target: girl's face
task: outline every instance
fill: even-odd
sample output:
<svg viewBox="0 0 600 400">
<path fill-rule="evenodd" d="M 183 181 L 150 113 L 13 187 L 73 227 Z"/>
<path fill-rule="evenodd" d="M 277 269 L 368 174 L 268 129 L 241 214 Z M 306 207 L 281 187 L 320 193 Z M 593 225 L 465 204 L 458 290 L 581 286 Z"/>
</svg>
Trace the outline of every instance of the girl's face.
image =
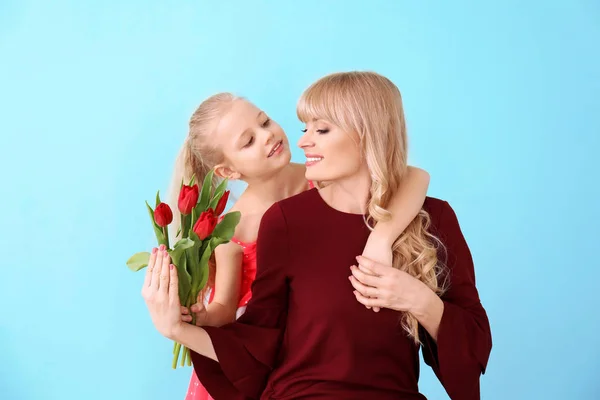
<svg viewBox="0 0 600 400">
<path fill-rule="evenodd" d="M 304 135 L 299 139 L 298 146 L 304 150 L 306 158 L 306 179 L 314 181 L 330 181 L 342 180 L 355 177 L 360 173 L 364 173 L 367 169 L 359 145 L 359 135 L 355 132 L 346 132 L 335 125 L 322 119 L 316 119 L 307 123 Z"/>
<path fill-rule="evenodd" d="M 225 161 L 214 169 L 218 175 L 232 179 L 241 179 L 245 181 L 267 178 L 289 164 L 291 157 L 288 140 L 282 128 L 265 113 L 250 102 L 241 99 L 233 102 L 230 109 L 219 121 L 215 130 L 215 144 L 223 153 Z"/>
</svg>

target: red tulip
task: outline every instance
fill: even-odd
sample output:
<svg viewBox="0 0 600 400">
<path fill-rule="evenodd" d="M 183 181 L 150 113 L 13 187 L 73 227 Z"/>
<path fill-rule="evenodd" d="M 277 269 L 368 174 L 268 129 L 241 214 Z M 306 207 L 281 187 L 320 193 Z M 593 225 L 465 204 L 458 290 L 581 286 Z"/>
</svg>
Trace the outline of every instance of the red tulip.
<svg viewBox="0 0 600 400">
<path fill-rule="evenodd" d="M 227 203 L 230 192 L 228 189 L 219 200 L 219 201 L 215 209 L 215 215 L 217 216 L 221 215 L 225 208 Z"/>
<path fill-rule="evenodd" d="M 192 186 L 183 185 L 179 193 L 178 206 L 179 211 L 184 215 L 189 215 L 192 211 L 192 209 L 196 206 L 199 196 L 199 188 L 197 184 L 195 184 Z"/>
<path fill-rule="evenodd" d="M 217 219 L 212 209 L 208 209 L 208 210 L 201 213 L 198 219 L 194 225 L 193 230 L 198 236 L 200 240 L 203 240 L 211 234 L 214 230 L 217 224 Z"/>
<path fill-rule="evenodd" d="M 169 205 L 165 203 L 159 203 L 154 212 L 155 221 L 157 225 L 161 227 L 165 227 L 171 223 L 173 219 L 173 214 L 171 209 Z"/>
</svg>

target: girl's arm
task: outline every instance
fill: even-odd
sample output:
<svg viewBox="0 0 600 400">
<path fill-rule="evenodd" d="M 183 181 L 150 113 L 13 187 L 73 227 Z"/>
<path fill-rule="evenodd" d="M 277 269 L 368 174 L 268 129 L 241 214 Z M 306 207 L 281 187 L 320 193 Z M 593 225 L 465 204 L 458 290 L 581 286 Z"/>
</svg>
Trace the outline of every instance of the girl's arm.
<svg viewBox="0 0 600 400">
<path fill-rule="evenodd" d="M 430 176 L 426 171 L 419 168 L 409 166 L 406 174 L 401 183 L 398 192 L 391 198 L 388 209 L 392 214 L 391 218 L 387 221 L 377 223 L 370 235 L 362 255 L 365 257 L 388 266 L 392 264 L 392 246 L 395 241 L 418 214 L 422 207 L 429 187 Z"/>
<path fill-rule="evenodd" d="M 215 282 L 215 294 L 213 300 L 206 308 L 206 320 L 203 326 L 213 326 L 217 327 L 235 321 L 241 281 L 243 252 L 241 246 L 231 242 L 217 246 L 215 250 L 216 269 Z"/>
<path fill-rule="evenodd" d="M 215 250 L 215 261 L 217 266 L 215 280 L 215 294 L 210 304 L 205 308 L 203 298 L 198 298 L 198 303 L 191 306 L 191 312 L 195 314 L 195 323 L 199 326 L 206 326 L 219 327 L 235 320 L 239 295 L 242 259 L 243 253 L 241 247 L 232 242 L 217 246 Z M 182 308 L 182 321 L 191 323 L 192 319 L 189 310 Z"/>
</svg>

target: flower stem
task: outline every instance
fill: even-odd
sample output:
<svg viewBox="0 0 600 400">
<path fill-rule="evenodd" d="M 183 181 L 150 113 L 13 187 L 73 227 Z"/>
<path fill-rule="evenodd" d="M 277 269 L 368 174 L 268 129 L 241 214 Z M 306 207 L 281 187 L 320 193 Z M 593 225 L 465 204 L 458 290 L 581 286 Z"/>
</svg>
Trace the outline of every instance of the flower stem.
<svg viewBox="0 0 600 400">
<path fill-rule="evenodd" d="M 165 240 L 165 245 L 168 250 L 170 248 L 169 239 L 168 230 L 166 226 L 161 229 L 163 229 L 163 233 Z"/>
<path fill-rule="evenodd" d="M 175 350 L 172 366 L 173 369 L 176 369 L 178 360 L 179 358 L 181 348 L 181 344 L 177 343 L 176 344 L 176 352 Z"/>
</svg>

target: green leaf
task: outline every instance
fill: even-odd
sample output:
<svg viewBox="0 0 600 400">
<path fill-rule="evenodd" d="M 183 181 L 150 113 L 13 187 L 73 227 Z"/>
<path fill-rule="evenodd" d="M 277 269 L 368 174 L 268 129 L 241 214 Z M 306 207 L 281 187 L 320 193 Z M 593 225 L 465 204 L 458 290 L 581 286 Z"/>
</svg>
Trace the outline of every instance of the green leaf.
<svg viewBox="0 0 600 400">
<path fill-rule="evenodd" d="M 159 191 L 157 191 L 156 198 L 156 203 L 155 207 L 156 207 L 161 203 Z"/>
<path fill-rule="evenodd" d="M 154 210 L 149 205 L 147 201 L 146 202 L 146 203 L 151 219 L 155 234 L 158 244 L 167 244 L 161 227 L 160 227 L 156 224 L 154 214 Z"/>
<path fill-rule="evenodd" d="M 126 263 L 128 267 L 131 271 L 136 272 L 142 269 L 148 265 L 150 256 L 150 252 L 138 252 L 133 255 L 128 259 Z"/>
<path fill-rule="evenodd" d="M 210 257 L 218 245 L 229 241 L 218 237 L 214 237 L 210 239 L 210 240 L 208 245 L 204 251 L 200 263 L 202 273 L 200 281 L 192 283 L 192 289 L 194 292 L 198 292 L 204 288 L 208 280 L 209 275 L 208 264 Z"/>
<path fill-rule="evenodd" d="M 196 206 L 197 215 L 206 210 L 209 204 L 211 198 L 212 186 L 212 182 L 214 174 L 214 170 L 210 170 L 206 176 L 203 183 L 201 192 L 199 197 L 199 201 L 197 207 Z"/>
<path fill-rule="evenodd" d="M 187 271 L 187 258 L 184 252 L 180 263 L 177 267 L 178 280 L 179 282 L 178 288 L 179 290 L 180 304 L 185 305 L 187 304 L 190 295 L 191 287 L 191 277 Z"/>
<path fill-rule="evenodd" d="M 226 241 L 230 241 L 234 234 L 235 229 L 239 222 L 242 214 L 238 211 L 225 214 L 223 218 L 215 228 L 211 236 L 213 237 L 217 237 Z"/>
<path fill-rule="evenodd" d="M 192 282 L 195 282 L 199 280 L 198 271 L 200 270 L 200 266 L 201 250 L 209 243 L 201 241 L 197 235 L 193 232 L 190 232 L 190 236 L 194 242 L 194 246 L 186 251 L 188 258 L 187 270 L 192 278 Z"/>
<path fill-rule="evenodd" d="M 223 179 L 223 180 L 215 190 L 214 195 L 209 205 L 209 208 L 215 209 L 219 201 L 223 195 L 227 188 L 228 181 L 227 179 Z"/>
<path fill-rule="evenodd" d="M 193 185 L 195 181 L 195 174 L 193 174 L 189 182 L 188 186 L 193 186 Z"/>
<path fill-rule="evenodd" d="M 202 257 L 206 248 L 207 248 L 210 243 L 210 240 L 206 240 L 203 242 L 194 242 L 200 244 L 195 246 L 190 250 L 188 250 L 190 261 L 190 265 L 188 265 L 188 271 L 192 278 L 192 289 L 194 293 L 197 293 L 202 276 L 203 265 L 202 262 Z M 194 237 L 198 237 L 194 233 Z"/>
<path fill-rule="evenodd" d="M 183 250 L 185 250 L 194 246 L 194 241 L 188 238 L 184 238 L 179 240 L 178 240 L 174 246 L 173 249 L 174 252 L 183 252 Z"/>
<path fill-rule="evenodd" d="M 179 280 L 179 291 L 180 301 L 182 305 L 186 304 L 191 288 L 191 277 L 187 270 L 187 263 L 186 250 L 194 246 L 194 242 L 189 239 L 185 238 L 179 240 L 169 252 L 172 262 L 177 268 L 177 272 Z"/>
</svg>

